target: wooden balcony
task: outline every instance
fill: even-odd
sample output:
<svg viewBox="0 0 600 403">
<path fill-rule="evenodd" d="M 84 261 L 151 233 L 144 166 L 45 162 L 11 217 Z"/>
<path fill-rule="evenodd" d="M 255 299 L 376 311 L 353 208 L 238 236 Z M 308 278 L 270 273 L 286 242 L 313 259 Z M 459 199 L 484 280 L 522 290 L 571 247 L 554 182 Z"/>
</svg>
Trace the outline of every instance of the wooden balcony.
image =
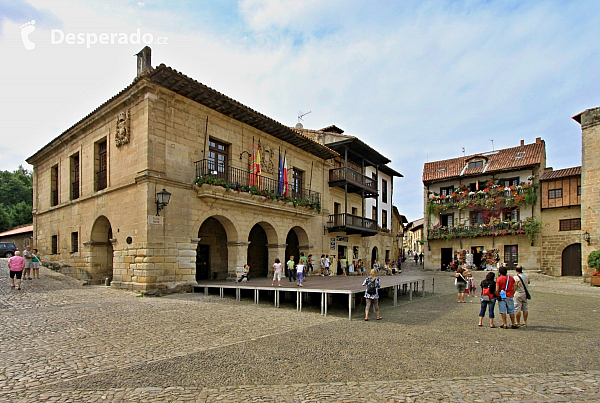
<svg viewBox="0 0 600 403">
<path fill-rule="evenodd" d="M 377 181 L 360 173 L 360 172 L 349 167 L 333 168 L 329 172 L 329 187 L 338 187 L 345 188 L 347 184 L 348 193 L 364 194 L 365 197 L 378 197 Z"/>
<path fill-rule="evenodd" d="M 329 215 L 328 228 L 330 232 L 344 232 L 349 235 L 356 234 L 361 234 L 361 236 L 371 236 L 376 235 L 379 231 L 377 225 L 377 221 L 370 219 L 350 214 L 343 213 L 341 214 L 337 214 Z"/>
</svg>

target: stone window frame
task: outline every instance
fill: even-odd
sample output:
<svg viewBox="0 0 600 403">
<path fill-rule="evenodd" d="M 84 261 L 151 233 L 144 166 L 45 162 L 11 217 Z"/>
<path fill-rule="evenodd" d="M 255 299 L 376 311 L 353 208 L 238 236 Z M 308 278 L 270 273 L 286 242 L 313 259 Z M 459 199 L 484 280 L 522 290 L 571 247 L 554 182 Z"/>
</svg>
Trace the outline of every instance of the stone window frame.
<svg viewBox="0 0 600 403">
<path fill-rule="evenodd" d="M 52 207 L 59 205 L 59 187 L 60 183 L 59 172 L 59 167 L 58 163 L 51 167 L 50 171 L 51 181 L 51 185 L 50 204 Z"/>
<path fill-rule="evenodd" d="M 75 253 L 79 252 L 79 235 L 77 231 L 73 232 L 71 232 L 71 253 Z"/>
<path fill-rule="evenodd" d="M 58 254 L 58 236 L 59 235 L 55 234 L 51 236 L 51 254 Z"/>
</svg>

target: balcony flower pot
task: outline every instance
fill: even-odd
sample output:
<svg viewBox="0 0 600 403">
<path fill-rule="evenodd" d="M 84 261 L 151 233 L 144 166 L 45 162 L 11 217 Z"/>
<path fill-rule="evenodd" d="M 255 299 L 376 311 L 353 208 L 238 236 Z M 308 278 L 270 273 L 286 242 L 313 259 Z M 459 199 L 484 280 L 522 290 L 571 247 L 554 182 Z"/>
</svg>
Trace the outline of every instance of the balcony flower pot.
<svg viewBox="0 0 600 403">
<path fill-rule="evenodd" d="M 592 275 L 590 278 L 590 285 L 593 286 L 600 286 L 600 275 Z"/>
</svg>

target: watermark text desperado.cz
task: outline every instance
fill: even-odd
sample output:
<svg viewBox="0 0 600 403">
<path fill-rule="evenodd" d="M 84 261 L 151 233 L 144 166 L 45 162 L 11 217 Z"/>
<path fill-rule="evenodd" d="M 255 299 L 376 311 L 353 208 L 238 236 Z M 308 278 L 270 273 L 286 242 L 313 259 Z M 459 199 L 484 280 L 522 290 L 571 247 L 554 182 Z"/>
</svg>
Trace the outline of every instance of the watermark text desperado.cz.
<svg viewBox="0 0 600 403">
<path fill-rule="evenodd" d="M 65 33 L 59 29 L 51 29 L 51 44 L 55 45 L 64 43 L 70 45 L 85 45 L 87 49 L 94 45 L 111 45 L 115 44 L 122 45 L 135 44 L 137 45 L 142 44 L 149 45 L 153 44 L 164 45 L 168 44 L 167 37 L 160 37 L 154 40 L 154 36 L 150 33 L 146 33 L 142 34 L 140 29 L 137 29 L 136 32 L 130 34 L 122 33 Z"/>
</svg>

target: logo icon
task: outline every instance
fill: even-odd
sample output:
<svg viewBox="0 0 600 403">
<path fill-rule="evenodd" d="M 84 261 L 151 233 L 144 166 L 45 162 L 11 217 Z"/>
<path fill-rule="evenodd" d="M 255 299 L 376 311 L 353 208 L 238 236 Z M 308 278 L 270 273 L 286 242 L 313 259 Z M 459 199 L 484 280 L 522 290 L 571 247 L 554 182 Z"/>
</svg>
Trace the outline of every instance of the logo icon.
<svg viewBox="0 0 600 403">
<path fill-rule="evenodd" d="M 21 35 L 24 47 L 28 50 L 33 50 L 35 47 L 35 43 L 32 42 L 29 38 L 29 34 L 31 34 L 35 29 L 35 20 L 32 20 L 21 26 Z"/>
</svg>

